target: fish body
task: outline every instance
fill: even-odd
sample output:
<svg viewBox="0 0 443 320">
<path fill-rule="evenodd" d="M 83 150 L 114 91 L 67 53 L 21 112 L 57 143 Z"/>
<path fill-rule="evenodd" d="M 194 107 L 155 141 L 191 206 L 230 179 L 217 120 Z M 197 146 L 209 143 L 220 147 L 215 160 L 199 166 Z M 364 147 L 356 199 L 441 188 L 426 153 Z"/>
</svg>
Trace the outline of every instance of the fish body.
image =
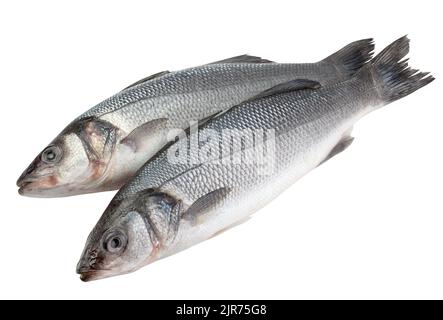
<svg viewBox="0 0 443 320">
<path fill-rule="evenodd" d="M 77 269 L 85 281 L 131 272 L 158 259 L 168 256 L 209 238 L 243 220 L 277 196 L 285 189 L 305 174 L 347 147 L 353 141 L 349 134 L 353 126 L 360 118 L 378 108 L 407 95 L 432 81 L 432 77 L 408 68 L 407 63 L 401 60 L 408 52 L 408 39 L 404 37 L 391 44 L 367 65 L 361 68 L 352 78 L 335 84 L 323 85 L 316 81 L 300 79 L 281 84 L 213 118 L 198 129 L 198 148 L 192 148 L 193 135 L 189 133 L 185 144 L 178 141 L 159 153 L 145 164 L 137 173 L 116 195 L 89 236 Z M 252 139 L 254 143 L 245 143 L 251 133 L 265 132 L 263 139 Z M 271 157 L 264 162 L 256 161 L 264 149 Z M 221 145 L 227 145 L 230 152 L 224 154 L 216 148 Z M 175 156 L 184 150 L 187 156 L 178 161 Z M 270 163 L 272 167 L 262 172 L 262 166 Z M 230 140 L 223 140 L 225 132 L 229 132 Z M 234 148 L 237 142 L 241 142 L 241 148 Z M 240 162 L 232 160 L 239 155 Z M 213 156 L 205 157 L 214 150 Z M 202 159 L 202 148 L 206 156 Z"/>
<path fill-rule="evenodd" d="M 373 47 L 372 39 L 365 39 L 350 44 L 334 54 L 317 63 L 293 64 L 282 64 L 251 56 L 240 56 L 197 67 L 174 72 L 163 72 L 143 79 L 132 85 L 87 111 L 72 122 L 42 151 L 18 179 L 19 193 L 26 196 L 45 197 L 56 197 L 118 189 L 150 158 L 158 152 L 167 142 L 167 134 L 171 128 L 185 128 L 189 126 L 190 121 L 206 119 L 280 83 L 296 78 L 309 78 L 324 84 L 328 84 L 347 79 L 371 58 Z"/>
</svg>

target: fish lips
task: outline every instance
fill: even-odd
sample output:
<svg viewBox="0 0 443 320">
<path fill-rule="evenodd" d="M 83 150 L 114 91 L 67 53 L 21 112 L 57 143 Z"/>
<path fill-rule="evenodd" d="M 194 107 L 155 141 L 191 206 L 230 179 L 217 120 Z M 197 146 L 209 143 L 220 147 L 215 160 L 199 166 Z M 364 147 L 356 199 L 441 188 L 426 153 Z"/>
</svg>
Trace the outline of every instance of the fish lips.
<svg viewBox="0 0 443 320">
<path fill-rule="evenodd" d="M 38 179 L 34 179 L 30 178 L 26 175 L 23 174 L 17 181 L 16 184 L 19 187 L 18 192 L 21 195 L 25 195 L 32 194 L 33 192 L 36 188 L 38 184 Z"/>
<path fill-rule="evenodd" d="M 89 264 L 85 263 L 85 261 L 81 260 L 77 266 L 76 270 L 77 274 L 80 274 L 80 279 L 85 282 L 93 280 L 98 277 L 99 270 L 97 270 L 91 267 Z"/>
<path fill-rule="evenodd" d="M 21 183 L 17 183 L 18 188 L 19 186 L 18 193 L 23 196 L 24 195 L 26 195 L 26 190 L 29 188 L 27 188 L 29 184 L 32 184 L 32 182 L 25 182 Z"/>
<path fill-rule="evenodd" d="M 32 174 L 36 168 L 37 167 L 35 163 L 36 161 L 34 160 L 24 171 L 20 176 L 16 182 L 17 187 L 21 187 L 36 179 L 32 177 Z"/>
<path fill-rule="evenodd" d="M 110 271 L 112 270 L 100 269 L 95 269 L 88 267 L 84 267 L 80 268 L 77 268 L 77 272 L 80 276 L 80 280 L 84 282 L 88 282 L 90 281 L 97 280 L 113 276 L 114 274 Z"/>
<path fill-rule="evenodd" d="M 35 177 L 26 173 L 26 170 L 19 178 L 16 183 L 19 188 L 18 193 L 21 195 L 39 197 L 43 197 L 45 196 L 39 193 L 42 191 L 56 187 L 58 183 L 58 179 L 53 175 L 47 175 Z"/>
<path fill-rule="evenodd" d="M 110 270 L 100 268 L 96 260 L 92 265 L 89 261 L 89 259 L 85 259 L 84 257 L 78 262 L 76 270 L 77 274 L 80 274 L 80 279 L 85 282 L 101 279 L 106 277 L 111 276 L 110 271 Z"/>
<path fill-rule="evenodd" d="M 76 273 L 80 274 L 80 280 L 86 282 L 87 282 L 100 279 L 104 277 L 99 274 L 102 274 L 98 271 L 94 270 L 89 270 L 91 271 L 78 272 Z"/>
</svg>

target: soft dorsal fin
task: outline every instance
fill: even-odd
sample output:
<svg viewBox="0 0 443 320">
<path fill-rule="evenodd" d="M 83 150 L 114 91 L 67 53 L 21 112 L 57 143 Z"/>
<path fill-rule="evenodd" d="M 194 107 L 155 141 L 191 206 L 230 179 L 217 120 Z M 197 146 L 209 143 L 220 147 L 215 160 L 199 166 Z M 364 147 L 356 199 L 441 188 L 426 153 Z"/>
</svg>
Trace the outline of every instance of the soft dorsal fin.
<svg viewBox="0 0 443 320">
<path fill-rule="evenodd" d="M 264 91 L 258 94 L 252 98 L 247 101 L 251 101 L 279 94 L 286 93 L 299 90 L 312 89 L 317 89 L 321 87 L 320 83 L 316 81 L 305 79 L 296 79 L 283 83 L 279 84 Z"/>
<path fill-rule="evenodd" d="M 197 126 L 199 129 L 203 127 L 206 123 L 227 111 L 225 110 L 220 110 L 204 118 L 197 120 L 196 121 Z M 185 128 L 184 131 L 187 135 L 191 134 L 191 127 L 189 126 Z"/>
<path fill-rule="evenodd" d="M 159 77 L 167 74 L 171 72 L 169 71 L 162 71 L 144 78 L 138 81 L 123 89 L 124 90 L 126 90 L 130 88 L 145 82 Z"/>
<path fill-rule="evenodd" d="M 207 122 L 208 122 L 218 116 L 223 113 L 223 110 L 219 110 L 221 111 L 216 111 L 216 112 L 202 119 L 198 120 L 199 126 L 201 126 Z"/>
<path fill-rule="evenodd" d="M 246 55 L 241 55 L 229 58 L 214 62 L 208 64 L 215 64 L 234 63 L 272 63 L 274 62 L 260 57 L 248 55 L 244 54 Z"/>
</svg>

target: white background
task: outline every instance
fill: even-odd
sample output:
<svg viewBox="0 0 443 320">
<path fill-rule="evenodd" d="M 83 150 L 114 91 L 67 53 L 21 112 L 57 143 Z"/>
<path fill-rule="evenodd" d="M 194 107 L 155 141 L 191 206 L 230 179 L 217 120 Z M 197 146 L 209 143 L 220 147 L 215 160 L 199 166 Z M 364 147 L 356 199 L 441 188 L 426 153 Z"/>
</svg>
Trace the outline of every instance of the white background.
<svg viewBox="0 0 443 320">
<path fill-rule="evenodd" d="M 0 298 L 138 298 L 155 299 L 178 298 L 443 298 L 442 122 L 443 110 L 441 105 L 442 41 L 438 30 L 443 30 L 439 1 L 304 1 L 89 1 L 4 1 L 0 5 L 1 154 L 1 202 Z M 404 34 L 411 37 L 411 66 L 432 72 L 437 80 L 425 88 L 366 117 L 355 126 L 353 146 L 299 181 L 246 223 L 181 253 L 153 264 L 129 275 L 85 283 L 75 274 L 75 267 L 88 234 L 113 196 L 113 192 L 55 199 L 24 198 L 18 195 L 15 181 L 32 159 L 76 116 L 138 79 L 163 70 L 176 70 L 246 53 L 281 62 L 313 62 L 323 58 L 351 41 L 374 36 L 378 50 Z"/>
</svg>

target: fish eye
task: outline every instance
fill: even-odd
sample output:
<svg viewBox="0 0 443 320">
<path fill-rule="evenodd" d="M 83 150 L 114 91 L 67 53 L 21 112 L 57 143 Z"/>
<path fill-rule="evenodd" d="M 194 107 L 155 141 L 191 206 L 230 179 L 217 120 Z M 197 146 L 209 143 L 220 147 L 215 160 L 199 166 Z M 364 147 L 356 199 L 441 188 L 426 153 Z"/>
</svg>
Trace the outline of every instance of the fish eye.
<svg viewBox="0 0 443 320">
<path fill-rule="evenodd" d="M 62 153 L 60 148 L 56 146 L 49 146 L 42 152 L 41 156 L 41 160 L 46 163 L 53 163 L 57 162 L 61 159 L 61 155 Z"/>
<path fill-rule="evenodd" d="M 127 239 L 123 232 L 119 230 L 115 230 L 111 232 L 105 237 L 104 245 L 103 243 L 105 250 L 106 250 L 111 253 L 118 253 L 122 251 L 126 246 L 127 242 Z"/>
</svg>

